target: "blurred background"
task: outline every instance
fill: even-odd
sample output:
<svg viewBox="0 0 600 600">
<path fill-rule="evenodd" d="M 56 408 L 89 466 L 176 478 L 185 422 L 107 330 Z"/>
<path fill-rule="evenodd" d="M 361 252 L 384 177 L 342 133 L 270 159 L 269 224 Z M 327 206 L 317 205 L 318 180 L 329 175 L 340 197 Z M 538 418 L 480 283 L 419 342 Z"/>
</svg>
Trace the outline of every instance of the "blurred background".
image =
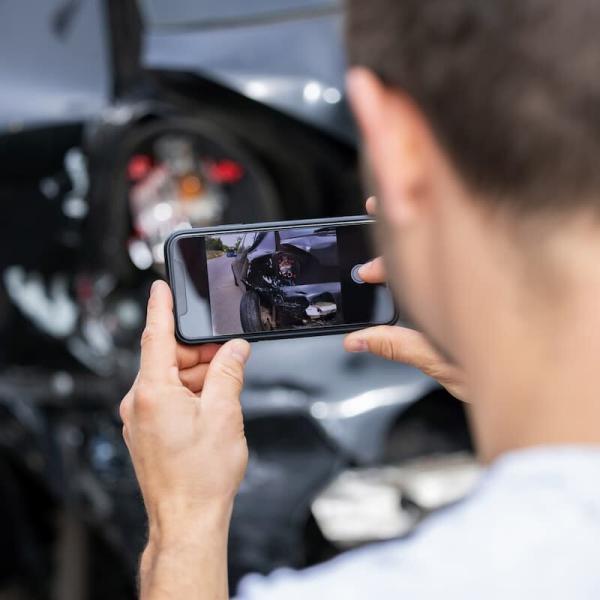
<svg viewBox="0 0 600 600">
<path fill-rule="evenodd" d="M 0 599 L 131 600 L 135 597 L 135 571 L 146 533 L 143 507 L 122 438 L 117 406 L 134 378 L 149 284 L 163 272 L 162 242 L 172 230 L 191 226 L 361 214 L 366 191 L 361 188 L 357 157 L 357 135 L 344 95 L 343 6 L 335 0 L 0 0 Z M 361 544 L 406 535 L 427 513 L 460 499 L 478 478 L 462 406 L 418 371 L 367 356 L 346 356 L 337 337 L 255 343 L 243 399 L 251 461 L 235 507 L 230 539 L 230 574 L 232 593 L 243 574 L 314 564 Z"/>
</svg>

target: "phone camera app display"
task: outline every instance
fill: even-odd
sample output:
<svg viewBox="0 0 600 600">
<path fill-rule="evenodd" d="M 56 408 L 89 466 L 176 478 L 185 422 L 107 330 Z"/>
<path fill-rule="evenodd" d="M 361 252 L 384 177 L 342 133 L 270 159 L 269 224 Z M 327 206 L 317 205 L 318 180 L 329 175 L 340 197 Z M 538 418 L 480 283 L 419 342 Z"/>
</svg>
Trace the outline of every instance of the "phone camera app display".
<svg viewBox="0 0 600 600">
<path fill-rule="evenodd" d="M 213 335 L 226 335 L 266 331 L 335 326 L 344 322 L 337 234 L 335 227 L 305 227 L 265 231 L 250 231 L 206 236 L 205 243 Z"/>
</svg>

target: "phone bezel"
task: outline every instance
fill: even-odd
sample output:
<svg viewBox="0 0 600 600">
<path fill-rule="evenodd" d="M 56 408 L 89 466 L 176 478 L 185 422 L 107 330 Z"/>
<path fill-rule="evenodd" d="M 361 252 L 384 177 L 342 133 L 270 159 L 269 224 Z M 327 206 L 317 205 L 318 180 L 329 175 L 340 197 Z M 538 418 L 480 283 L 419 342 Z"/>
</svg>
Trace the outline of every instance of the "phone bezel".
<svg viewBox="0 0 600 600">
<path fill-rule="evenodd" d="M 224 342 L 232 339 L 241 338 L 251 341 L 298 338 L 340 334 L 359 330 L 373 325 L 388 325 L 396 323 L 398 319 L 398 311 L 394 304 L 394 317 L 386 323 L 367 322 L 308 329 L 286 330 L 232 334 L 193 338 L 188 338 L 180 332 L 177 308 L 178 301 L 173 283 L 171 266 L 172 258 L 172 249 L 174 242 L 180 238 L 195 237 L 232 232 L 265 231 L 286 229 L 309 226 L 332 225 L 343 226 L 365 224 L 372 224 L 376 221 L 368 215 L 347 217 L 318 219 L 309 219 L 249 224 L 238 224 L 189 229 L 173 232 L 164 243 L 165 264 L 167 279 L 173 293 L 175 328 L 176 338 L 182 343 L 189 345 L 195 345 L 213 342 Z"/>
</svg>

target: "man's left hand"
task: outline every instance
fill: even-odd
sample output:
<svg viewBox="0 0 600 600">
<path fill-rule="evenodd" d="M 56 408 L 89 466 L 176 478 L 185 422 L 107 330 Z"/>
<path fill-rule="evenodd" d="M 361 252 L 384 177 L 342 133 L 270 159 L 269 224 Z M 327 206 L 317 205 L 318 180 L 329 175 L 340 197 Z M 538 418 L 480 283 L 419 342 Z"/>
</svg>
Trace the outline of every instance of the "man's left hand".
<svg viewBox="0 0 600 600">
<path fill-rule="evenodd" d="M 244 366 L 250 352 L 250 345 L 244 340 L 233 340 L 220 347 L 215 344 L 193 347 L 179 346 L 175 340 L 172 295 L 167 283 L 158 280 L 153 286 L 148 304 L 147 322 L 142 338 L 141 363 L 139 373 L 131 389 L 122 401 L 120 411 L 124 425 L 123 434 L 131 455 L 149 517 L 150 543 L 186 539 L 192 522 L 216 516 L 227 527 L 233 500 L 246 469 L 248 454 L 239 399 L 243 383 Z"/>
</svg>

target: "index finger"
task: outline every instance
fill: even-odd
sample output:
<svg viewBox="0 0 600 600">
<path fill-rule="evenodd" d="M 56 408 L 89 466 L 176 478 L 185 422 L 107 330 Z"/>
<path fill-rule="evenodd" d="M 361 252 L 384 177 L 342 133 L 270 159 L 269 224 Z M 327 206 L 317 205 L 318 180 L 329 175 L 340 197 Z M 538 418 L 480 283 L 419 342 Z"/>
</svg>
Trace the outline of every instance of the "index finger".
<svg viewBox="0 0 600 600">
<path fill-rule="evenodd" d="M 366 201 L 366 208 L 367 214 L 372 215 L 370 216 L 375 216 L 377 211 L 377 198 L 374 196 L 370 196 Z"/>
<path fill-rule="evenodd" d="M 372 284 L 383 283 L 387 281 L 384 262 L 382 257 L 378 257 L 361 266 L 358 272 L 361 279 L 366 282 Z"/>
<path fill-rule="evenodd" d="M 174 332 L 173 301 L 170 289 L 166 282 L 158 280 L 153 283 L 148 304 L 146 326 L 142 334 L 141 341 L 140 380 L 153 380 L 170 381 L 177 372 L 176 343 Z"/>
</svg>

